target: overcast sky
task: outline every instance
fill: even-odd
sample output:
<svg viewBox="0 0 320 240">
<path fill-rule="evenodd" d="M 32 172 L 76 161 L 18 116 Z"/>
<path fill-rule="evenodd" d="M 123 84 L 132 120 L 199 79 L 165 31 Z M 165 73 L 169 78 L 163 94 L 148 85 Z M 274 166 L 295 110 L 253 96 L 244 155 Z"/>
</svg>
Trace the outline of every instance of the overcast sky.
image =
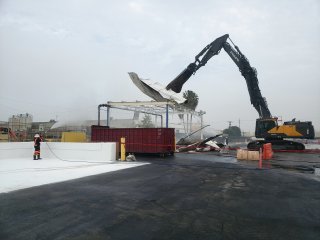
<svg viewBox="0 0 320 240">
<path fill-rule="evenodd" d="M 198 1 L 194 0 L 175 1 L 147 0 L 128 1 L 94 0 L 0 0 L 0 120 L 7 121 L 10 115 L 27 112 L 32 114 L 35 121 L 46 121 L 50 119 L 67 120 L 97 118 L 97 105 L 109 101 L 121 101 L 150 100 L 130 80 L 128 72 L 136 72 L 140 77 L 154 80 L 166 85 L 182 71 L 206 45 L 222 35 L 227 33 L 258 71 L 258 78 L 262 94 L 267 100 L 271 113 L 285 120 L 297 119 L 313 121 L 317 131 L 320 129 L 320 0 L 314 0 L 260 0 L 245 1 L 227 0 L 223 1 L 209 0 Z M 222 49 L 220 54 L 214 57 L 185 84 L 183 90 L 191 90 L 197 93 L 200 101 L 197 110 L 206 110 L 205 121 L 216 129 L 222 129 L 228 126 L 228 121 L 233 121 L 232 125 L 238 125 L 239 119 L 243 131 L 253 131 L 258 114 L 250 103 L 246 84 L 237 67 Z"/>
</svg>

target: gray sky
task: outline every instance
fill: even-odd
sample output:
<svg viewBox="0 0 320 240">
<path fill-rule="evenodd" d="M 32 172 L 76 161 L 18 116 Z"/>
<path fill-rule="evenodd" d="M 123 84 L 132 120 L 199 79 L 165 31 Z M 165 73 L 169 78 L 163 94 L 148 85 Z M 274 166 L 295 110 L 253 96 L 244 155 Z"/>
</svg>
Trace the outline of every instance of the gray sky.
<svg viewBox="0 0 320 240">
<path fill-rule="evenodd" d="M 207 0 L 201 1 L 191 0 L 183 1 L 139 0 L 135 1 L 85 0 L 0 0 L 0 120 L 7 121 L 10 115 L 29 112 L 33 115 L 35 121 L 46 121 L 50 119 L 92 119 L 97 117 L 97 105 L 109 101 L 121 101 L 150 100 L 131 81 L 127 73 L 133 71 L 143 78 L 148 78 L 166 85 L 182 71 L 206 45 L 227 32 L 233 41 L 247 57 L 252 65 L 257 69 L 262 94 L 267 100 L 272 114 L 286 120 L 294 118 L 313 121 L 317 131 L 320 127 L 320 0 L 295 0 L 245 1 L 227 0 L 223 1 Z M 183 90 L 192 90 L 198 94 L 200 99 L 198 110 L 206 110 L 205 121 L 216 129 L 222 129 L 228 126 L 227 121 L 232 121 L 235 126 L 240 118 L 242 131 L 253 131 L 258 114 L 250 103 L 246 84 L 238 69 L 223 49 L 220 54 L 214 57 L 185 84 Z"/>
</svg>

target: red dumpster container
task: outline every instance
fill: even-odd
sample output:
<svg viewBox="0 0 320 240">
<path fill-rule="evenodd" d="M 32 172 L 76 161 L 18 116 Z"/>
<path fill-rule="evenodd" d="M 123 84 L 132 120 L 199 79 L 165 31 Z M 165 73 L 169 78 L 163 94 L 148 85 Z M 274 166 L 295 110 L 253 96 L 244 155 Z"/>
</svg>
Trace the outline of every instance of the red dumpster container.
<svg viewBox="0 0 320 240">
<path fill-rule="evenodd" d="M 120 145 L 120 138 L 125 136 L 126 142 L 126 152 L 131 153 L 144 153 L 167 154 L 173 154 L 175 150 L 175 133 L 174 128 L 109 128 L 105 126 L 99 126 L 93 125 L 91 128 L 91 142 L 118 142 Z"/>
</svg>

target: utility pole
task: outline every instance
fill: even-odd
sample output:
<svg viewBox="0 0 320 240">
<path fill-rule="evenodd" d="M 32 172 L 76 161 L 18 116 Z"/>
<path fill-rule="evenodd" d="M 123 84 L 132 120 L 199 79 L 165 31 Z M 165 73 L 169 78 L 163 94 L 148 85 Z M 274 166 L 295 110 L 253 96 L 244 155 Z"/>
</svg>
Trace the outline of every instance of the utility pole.
<svg viewBox="0 0 320 240">
<path fill-rule="evenodd" d="M 200 113 L 201 126 L 200 139 L 203 140 L 203 130 L 202 132 L 203 126 L 203 115 L 207 113 L 206 112 L 201 110 L 200 110 L 199 114 Z"/>
<path fill-rule="evenodd" d="M 229 124 L 229 128 L 231 128 L 231 125 L 232 121 L 227 121 Z"/>
</svg>

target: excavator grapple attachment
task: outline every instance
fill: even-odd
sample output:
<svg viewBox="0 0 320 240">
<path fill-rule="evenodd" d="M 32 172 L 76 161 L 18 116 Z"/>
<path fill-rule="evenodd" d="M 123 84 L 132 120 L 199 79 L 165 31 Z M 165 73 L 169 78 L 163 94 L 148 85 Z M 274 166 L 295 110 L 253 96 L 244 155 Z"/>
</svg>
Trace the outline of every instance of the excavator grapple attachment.
<svg viewBox="0 0 320 240">
<path fill-rule="evenodd" d="M 167 90 L 172 90 L 177 93 L 180 93 L 182 88 L 182 87 L 186 81 L 190 78 L 194 71 L 196 67 L 196 64 L 194 63 L 190 63 L 187 68 L 182 71 L 174 80 L 169 83 L 166 87 Z"/>
<path fill-rule="evenodd" d="M 195 62 L 194 63 L 190 63 L 187 68 L 182 71 L 174 80 L 169 83 L 166 87 L 167 90 L 172 90 L 175 92 L 180 93 L 183 85 L 191 76 L 193 74 L 195 74 L 198 69 L 206 64 L 209 59 L 218 54 L 227 40 L 229 36 L 230 35 L 226 34 L 216 39 L 211 43 L 206 46 L 195 58 Z"/>
</svg>

